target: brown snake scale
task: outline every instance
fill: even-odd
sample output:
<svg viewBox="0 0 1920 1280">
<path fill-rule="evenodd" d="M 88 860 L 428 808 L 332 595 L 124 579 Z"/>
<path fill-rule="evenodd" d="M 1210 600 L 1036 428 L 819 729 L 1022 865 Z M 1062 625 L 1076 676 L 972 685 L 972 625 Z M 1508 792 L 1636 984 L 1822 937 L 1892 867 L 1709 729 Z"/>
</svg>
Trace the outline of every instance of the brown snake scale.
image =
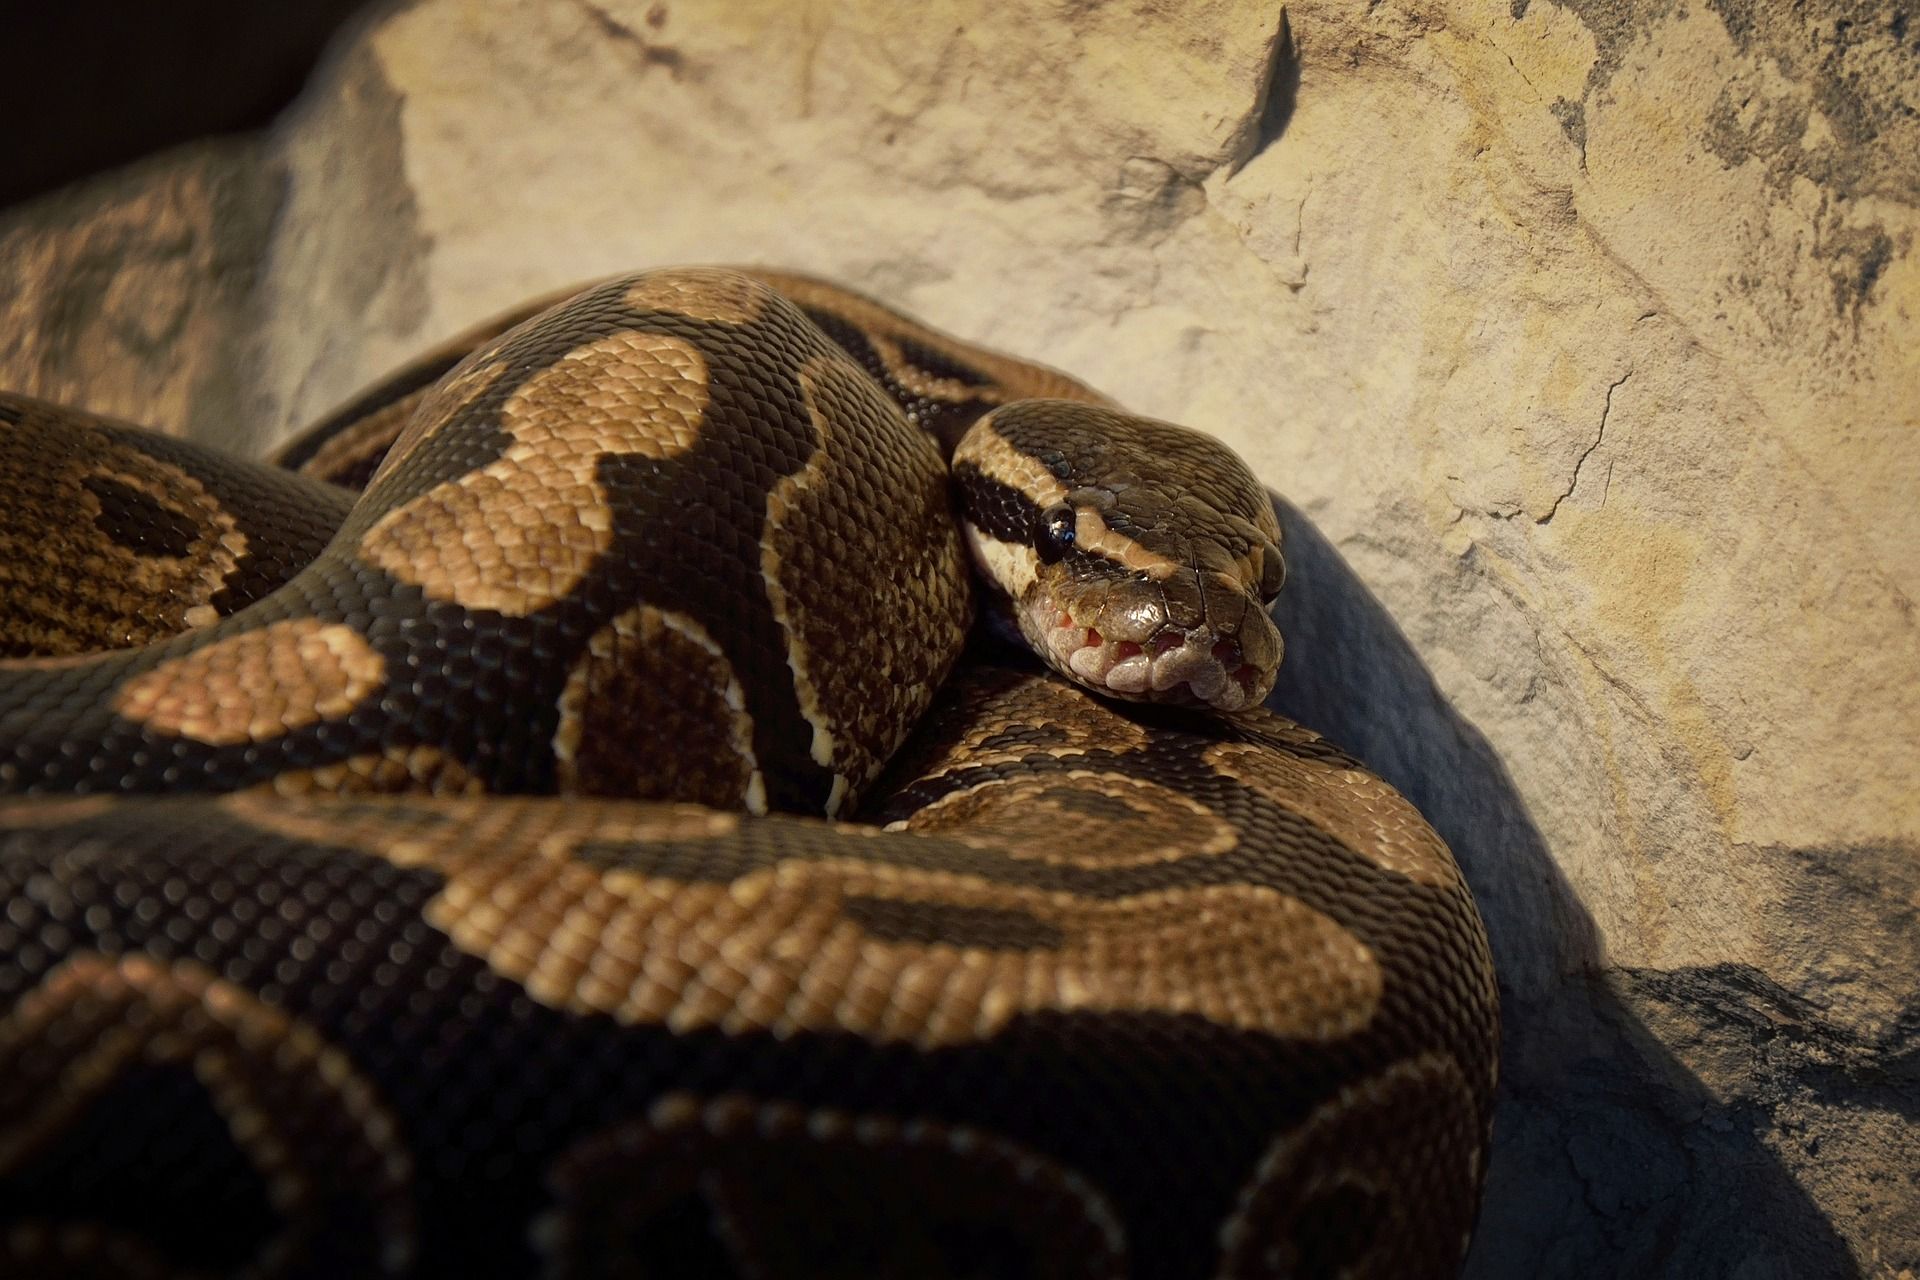
<svg viewBox="0 0 1920 1280">
<path fill-rule="evenodd" d="M 1064 375 L 961 343 L 844 289 L 790 274 L 693 269 L 636 274 L 535 303 L 427 354 L 259 465 L 17 395 L 0 398 L 0 1273 L 16 1276 L 1412 1277 L 1457 1271 L 1478 1202 L 1496 1059 L 1496 994 L 1481 920 L 1445 844 L 1396 792 L 1318 736 L 1262 708 L 1282 646 L 1265 609 L 1284 578 L 1271 502 L 1239 460 L 1205 436 L 1131 416 Z"/>
</svg>

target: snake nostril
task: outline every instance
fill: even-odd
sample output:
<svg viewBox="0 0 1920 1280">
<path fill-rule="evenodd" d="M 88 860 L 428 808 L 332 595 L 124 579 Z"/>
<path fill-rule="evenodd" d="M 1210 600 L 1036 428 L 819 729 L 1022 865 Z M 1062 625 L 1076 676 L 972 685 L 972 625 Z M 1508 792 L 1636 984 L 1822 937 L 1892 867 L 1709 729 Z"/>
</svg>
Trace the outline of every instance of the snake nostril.
<svg viewBox="0 0 1920 1280">
<path fill-rule="evenodd" d="M 1239 645 L 1234 640 L 1223 639 L 1216 642 L 1211 649 L 1212 656 L 1223 666 L 1230 669 L 1240 665 L 1242 657 Z"/>
<path fill-rule="evenodd" d="M 1174 649 L 1181 648 L 1185 640 L 1183 633 L 1170 629 L 1165 629 L 1158 633 L 1150 642 L 1149 649 L 1151 656 L 1158 657 Z"/>
</svg>

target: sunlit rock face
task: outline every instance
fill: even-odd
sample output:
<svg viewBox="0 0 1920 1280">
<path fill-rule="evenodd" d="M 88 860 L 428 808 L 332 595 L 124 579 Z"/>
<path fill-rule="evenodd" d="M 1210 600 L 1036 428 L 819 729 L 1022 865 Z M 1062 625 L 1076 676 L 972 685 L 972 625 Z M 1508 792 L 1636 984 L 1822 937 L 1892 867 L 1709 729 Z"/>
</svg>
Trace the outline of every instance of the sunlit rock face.
<svg viewBox="0 0 1920 1280">
<path fill-rule="evenodd" d="M 422 345 L 534 292 L 617 269 L 695 261 L 771 262 L 840 277 L 958 332 L 1065 367 L 1140 411 L 1218 432 L 1284 497 L 1292 577 L 1278 612 L 1289 651 L 1276 703 L 1363 755 L 1425 808 L 1467 866 L 1492 931 L 1506 995 L 1506 1096 L 1472 1275 L 1895 1275 L 1920 1266 L 1920 1003 L 1920 516 L 1920 53 L 1892 8 L 1834 0 L 1827 14 L 1731 3 L 1298 3 L 1059 3 L 799 5 L 716 0 L 487 7 L 422 0 L 348 30 L 296 105 L 267 133 L 179 150 L 0 214 L 0 383 L 260 449 Z"/>
</svg>

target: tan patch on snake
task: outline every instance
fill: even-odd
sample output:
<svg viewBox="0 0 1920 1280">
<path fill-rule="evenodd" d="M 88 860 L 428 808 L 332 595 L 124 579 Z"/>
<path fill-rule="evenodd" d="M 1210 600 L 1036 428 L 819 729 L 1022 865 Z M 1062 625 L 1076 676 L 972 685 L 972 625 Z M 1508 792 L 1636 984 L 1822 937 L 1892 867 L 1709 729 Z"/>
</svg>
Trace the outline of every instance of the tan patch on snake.
<svg viewBox="0 0 1920 1280">
<path fill-rule="evenodd" d="M 554 1008 L 688 1030 L 844 1031 L 928 1048 L 989 1038 L 1018 1016 L 1045 1011 L 1192 1013 L 1237 1028 L 1321 1041 L 1354 1033 L 1374 1018 L 1383 978 L 1372 951 L 1330 917 L 1275 889 L 1241 884 L 1179 888 L 1103 898 L 997 882 L 963 871 L 900 866 L 876 860 L 886 848 L 923 837 L 797 820 L 741 818 L 691 806 L 513 800 L 382 802 L 377 809 L 319 800 L 296 810 L 267 795 L 240 792 L 220 802 L 229 813 L 267 831 L 359 847 L 404 867 L 431 867 L 447 880 L 425 914 L 456 943 Z M 693 871 L 744 858 L 754 868 L 726 879 L 688 880 L 629 869 L 623 850 L 658 859 L 672 855 Z M 964 847 L 942 842 L 961 861 Z"/>
<path fill-rule="evenodd" d="M 940 747 L 912 762 L 911 775 L 929 779 L 965 769 L 1017 765 L 1035 755 L 1070 760 L 1096 751 L 1118 756 L 1149 747 L 1147 730 L 1056 677 L 1029 676 L 995 695 L 991 714 L 971 716 L 951 730 L 927 736 Z M 961 694 L 961 702 L 984 695 Z"/>
<path fill-rule="evenodd" d="M 553 742 L 559 788 L 567 793 L 681 800 L 757 813 L 766 812 L 765 788 L 753 745 L 753 724 L 742 687 L 721 649 L 692 618 L 641 604 L 626 611 L 595 633 L 568 678 L 559 699 L 560 720 Z"/>
<path fill-rule="evenodd" d="M 268 1189 L 275 1229 L 246 1264 L 247 1273 L 274 1274 L 342 1228 L 364 1233 L 368 1266 L 405 1268 L 415 1250 L 410 1161 L 392 1116 L 352 1060 L 308 1026 L 192 961 L 77 952 L 48 974 L 0 1022 L 0 1077 L 9 1083 L 7 1122 L 0 1130 L 0 1177 L 14 1179 L 34 1156 L 86 1121 L 89 1107 L 129 1077 L 161 1064 L 186 1068 Z"/>
<path fill-rule="evenodd" d="M 1202 804 L 1167 787 L 1132 776 L 1076 769 L 1058 774 L 1030 774 L 989 782 L 944 796 L 888 828 L 940 833 L 970 846 L 996 849 L 1014 858 L 1092 869 L 1128 867 L 1227 853 L 1240 845 L 1235 827 Z"/>
<path fill-rule="evenodd" d="M 1204 758 L 1211 766 L 1277 804 L 1312 821 L 1349 848 L 1385 870 L 1424 885 L 1439 887 L 1460 886 L 1460 874 L 1448 847 L 1410 804 L 1384 781 L 1365 771 L 1248 744 L 1222 743 L 1207 748 Z"/>
<path fill-rule="evenodd" d="M 962 872 L 904 868 L 859 857 L 865 841 L 890 838 L 867 829 L 806 827 L 786 825 L 787 843 L 821 855 L 787 858 L 723 882 L 686 882 L 578 860 L 567 852 L 592 838 L 544 839 L 535 858 L 473 837 L 427 860 L 449 880 L 426 914 L 459 945 L 555 1008 L 686 1030 L 841 1031 L 928 1048 L 989 1038 L 1018 1016 L 1046 1011 L 1192 1013 L 1229 1026 L 1296 1038 L 1332 1039 L 1365 1027 L 1377 1009 L 1383 977 L 1370 950 L 1332 919 L 1284 893 L 1252 885 L 1206 886 L 1101 899 L 998 883 Z"/>
<path fill-rule="evenodd" d="M 359 795 L 413 793 L 454 796 L 476 796 L 485 792 L 484 785 L 458 761 L 430 746 L 393 746 L 379 752 L 361 754 L 323 766 L 282 772 L 256 789 L 287 798 L 321 795 Z"/>
<path fill-rule="evenodd" d="M 596 475 L 597 462 L 608 453 L 667 458 L 688 449 L 698 437 L 707 401 L 705 361 L 689 343 L 669 335 L 623 331 L 580 345 L 515 390 L 500 407 L 499 426 L 515 441 L 492 463 L 435 488 L 385 515 L 363 538 L 360 556 L 436 600 L 523 617 L 569 596 L 612 542 L 613 516 Z"/>
<path fill-rule="evenodd" d="M 264 741 L 313 724 L 345 716 L 383 684 L 385 660 L 351 627 L 306 618 L 279 622 L 208 644 L 129 680 L 112 699 L 115 713 L 156 731 L 219 746 Z"/>
<path fill-rule="evenodd" d="M 1438 1052 L 1399 1061 L 1342 1088 L 1269 1146 L 1221 1233 L 1222 1279 L 1308 1275 L 1324 1238 L 1326 1215 L 1361 1204 L 1371 1225 L 1366 1253 L 1343 1261 L 1342 1276 L 1385 1279 L 1431 1273 L 1434 1258 L 1464 1258 L 1468 1236 L 1441 1234 L 1471 1223 L 1480 1181 L 1479 1106 L 1457 1062 Z"/>
<path fill-rule="evenodd" d="M 868 842 L 919 839 L 869 830 L 763 818 L 744 828 L 720 814 L 678 806 L 610 806 L 560 832 L 541 806 L 489 801 L 448 822 L 415 805 L 412 817 L 367 819 L 366 846 L 397 864 L 434 866 L 448 882 L 426 911 L 430 923 L 548 1006 L 684 1031 L 843 1031 L 930 1048 L 988 1038 L 1021 1015 L 1050 1011 L 1193 1013 L 1232 1027 L 1298 1038 L 1333 1038 L 1366 1027 L 1380 1001 L 1380 969 L 1368 948 L 1324 914 L 1270 888 L 1228 884 L 1097 898 L 988 881 L 965 871 L 904 867 L 867 860 Z M 742 855 L 763 865 L 724 881 L 685 881 L 623 869 L 619 850 L 670 841 L 696 842 L 681 852 L 690 867 Z M 354 841 L 353 824 L 323 814 L 304 819 L 322 822 L 329 842 Z M 254 800 L 244 812 L 257 824 L 284 830 L 289 819 Z M 772 841 L 798 855 L 769 860 Z"/>
<path fill-rule="evenodd" d="M 944 468 L 931 441 L 914 429 L 863 373 L 843 357 L 811 359 L 799 372 L 799 380 L 819 445 L 802 470 L 777 482 L 769 495 L 760 563 L 772 611 L 786 634 L 796 696 L 813 733 L 810 757 L 839 776 L 828 813 L 853 801 L 926 708 L 960 650 L 969 609 L 964 554 L 950 514 Z"/>
<path fill-rule="evenodd" d="M 693 269 L 646 273 L 625 291 L 624 302 L 635 309 L 672 312 L 699 321 L 744 326 L 758 319 L 765 309 L 767 296 L 762 287 L 734 272 Z"/>
</svg>

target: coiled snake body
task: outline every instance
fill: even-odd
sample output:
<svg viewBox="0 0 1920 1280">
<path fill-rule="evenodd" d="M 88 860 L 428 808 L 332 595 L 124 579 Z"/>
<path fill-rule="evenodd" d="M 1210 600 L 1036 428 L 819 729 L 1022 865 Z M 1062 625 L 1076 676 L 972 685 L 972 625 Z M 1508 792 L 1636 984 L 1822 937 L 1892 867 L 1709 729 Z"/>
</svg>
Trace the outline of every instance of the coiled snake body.
<svg viewBox="0 0 1920 1280">
<path fill-rule="evenodd" d="M 1262 605 L 1281 587 L 1279 532 L 1263 489 L 1212 441 L 1125 414 L 1063 375 L 962 344 L 840 288 L 781 273 L 680 270 L 616 279 L 473 333 L 320 424 L 271 469 L 16 396 L 0 396 L 0 605 L 0 1270 L 9 1275 L 1416 1276 L 1457 1268 L 1477 1203 L 1495 1059 L 1495 991 L 1480 921 L 1446 846 L 1392 789 L 1313 734 L 1260 708 L 1281 646 Z M 983 574 L 981 611 L 1053 668 L 966 642 L 969 556 Z M 855 811 L 877 826 L 755 814 Z"/>
</svg>

